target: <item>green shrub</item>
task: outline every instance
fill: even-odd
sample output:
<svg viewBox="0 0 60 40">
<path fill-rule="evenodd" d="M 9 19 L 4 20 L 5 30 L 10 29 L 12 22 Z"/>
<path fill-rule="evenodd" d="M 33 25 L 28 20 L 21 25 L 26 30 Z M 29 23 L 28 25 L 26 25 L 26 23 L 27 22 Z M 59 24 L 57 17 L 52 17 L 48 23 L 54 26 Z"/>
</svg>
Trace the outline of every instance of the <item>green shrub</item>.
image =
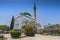
<svg viewBox="0 0 60 40">
<path fill-rule="evenodd" d="M 25 32 L 26 36 L 35 36 L 34 32 L 30 31 L 32 32 L 26 32 L 26 34 Z"/>
<path fill-rule="evenodd" d="M 27 26 L 25 27 L 25 31 L 30 32 L 28 31 L 33 31 L 33 27 Z"/>
<path fill-rule="evenodd" d="M 33 27 L 29 26 L 27 26 L 23 29 L 25 29 L 25 32 L 26 36 L 34 36 L 35 35 L 33 31 Z"/>
<path fill-rule="evenodd" d="M 12 31 L 20 31 L 20 29 L 15 29 Z"/>
<path fill-rule="evenodd" d="M 18 30 L 14 30 L 10 33 L 12 37 L 17 38 L 20 36 L 21 36 L 21 32 Z"/>
<path fill-rule="evenodd" d="M 60 31 L 54 30 L 52 33 L 52 35 L 59 36 L 60 36 Z"/>
<path fill-rule="evenodd" d="M 0 38 L 4 38 L 4 36 L 2 35 L 0 35 Z"/>
</svg>

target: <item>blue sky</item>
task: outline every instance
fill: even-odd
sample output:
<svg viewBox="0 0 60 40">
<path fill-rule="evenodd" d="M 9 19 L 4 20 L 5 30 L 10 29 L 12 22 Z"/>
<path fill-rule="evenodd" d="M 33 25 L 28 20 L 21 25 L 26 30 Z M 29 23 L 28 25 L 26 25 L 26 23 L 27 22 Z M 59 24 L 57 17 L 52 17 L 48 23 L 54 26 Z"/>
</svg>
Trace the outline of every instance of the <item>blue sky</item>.
<svg viewBox="0 0 60 40">
<path fill-rule="evenodd" d="M 49 24 L 47 23 L 56 24 L 60 24 L 60 1 L 59 0 L 0 0 L 0 24 L 2 25 L 3 24 L 10 25 L 10 23 L 12 16 L 13 16 L 17 17 L 15 16 L 19 15 L 20 12 L 26 12 L 24 11 L 29 12 L 33 17 L 34 13 L 33 9 L 34 3 L 34 1 L 36 2 L 37 10 L 37 14 L 36 12 L 37 16 L 37 22 L 41 24 L 42 25 Z"/>
</svg>

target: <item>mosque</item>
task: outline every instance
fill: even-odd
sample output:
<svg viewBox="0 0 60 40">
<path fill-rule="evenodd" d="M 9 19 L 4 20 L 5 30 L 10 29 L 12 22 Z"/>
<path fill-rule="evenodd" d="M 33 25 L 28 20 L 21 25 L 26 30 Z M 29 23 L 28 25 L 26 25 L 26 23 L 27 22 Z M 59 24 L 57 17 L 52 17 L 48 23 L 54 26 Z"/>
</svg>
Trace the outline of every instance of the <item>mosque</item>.
<svg viewBox="0 0 60 40">
<path fill-rule="evenodd" d="M 34 11 L 34 18 L 31 17 L 27 15 L 20 15 L 15 18 L 14 27 L 14 29 L 21 29 L 22 25 L 23 25 L 22 22 L 26 20 L 32 21 L 30 20 L 35 21 L 36 21 L 36 3 L 34 3 L 34 9 L 33 7 Z"/>
<path fill-rule="evenodd" d="M 36 21 L 36 3 L 34 3 L 34 9 L 33 7 L 34 13 L 34 18 L 30 17 L 32 16 L 24 15 L 20 15 L 15 18 L 14 27 L 14 29 L 21 29 L 24 24 L 23 25 L 23 21 L 28 21 L 26 20 L 31 21 Z M 37 25 L 36 28 L 38 29 Z"/>
</svg>

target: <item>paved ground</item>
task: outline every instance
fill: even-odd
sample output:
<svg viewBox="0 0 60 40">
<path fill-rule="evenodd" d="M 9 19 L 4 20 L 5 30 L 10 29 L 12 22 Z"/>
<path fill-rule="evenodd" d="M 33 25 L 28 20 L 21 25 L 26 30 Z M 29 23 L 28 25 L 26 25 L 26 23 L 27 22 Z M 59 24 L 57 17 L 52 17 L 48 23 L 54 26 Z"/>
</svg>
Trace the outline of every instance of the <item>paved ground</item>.
<svg viewBox="0 0 60 40">
<path fill-rule="evenodd" d="M 8 34 L 3 35 L 7 38 L 7 40 L 60 40 L 60 36 L 49 36 L 37 34 L 36 33 L 35 37 L 25 37 L 14 39 L 12 39 L 10 35 Z"/>
</svg>

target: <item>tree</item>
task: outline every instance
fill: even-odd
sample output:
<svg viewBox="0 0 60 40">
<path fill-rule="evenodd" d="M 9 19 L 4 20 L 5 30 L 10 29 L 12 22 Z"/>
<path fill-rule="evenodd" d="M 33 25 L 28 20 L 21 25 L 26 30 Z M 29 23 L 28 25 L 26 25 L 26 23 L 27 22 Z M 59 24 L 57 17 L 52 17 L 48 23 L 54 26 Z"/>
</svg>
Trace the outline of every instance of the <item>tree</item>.
<svg viewBox="0 0 60 40">
<path fill-rule="evenodd" d="M 60 24 L 55 24 L 51 25 L 56 29 L 54 30 L 59 30 L 60 28 Z"/>
<path fill-rule="evenodd" d="M 6 25 L 0 25 L 0 30 L 9 31 L 10 29 L 10 27 Z"/>
<path fill-rule="evenodd" d="M 40 29 L 40 27 L 41 25 L 34 21 L 25 20 L 27 21 L 23 21 L 23 25 L 24 24 L 22 28 L 24 29 L 26 26 L 27 24 L 29 28 L 29 26 L 33 27 L 33 30 L 36 34 Z"/>
<path fill-rule="evenodd" d="M 14 25 L 14 16 L 13 16 L 11 21 L 10 28 L 11 29 L 13 29 Z"/>
</svg>

